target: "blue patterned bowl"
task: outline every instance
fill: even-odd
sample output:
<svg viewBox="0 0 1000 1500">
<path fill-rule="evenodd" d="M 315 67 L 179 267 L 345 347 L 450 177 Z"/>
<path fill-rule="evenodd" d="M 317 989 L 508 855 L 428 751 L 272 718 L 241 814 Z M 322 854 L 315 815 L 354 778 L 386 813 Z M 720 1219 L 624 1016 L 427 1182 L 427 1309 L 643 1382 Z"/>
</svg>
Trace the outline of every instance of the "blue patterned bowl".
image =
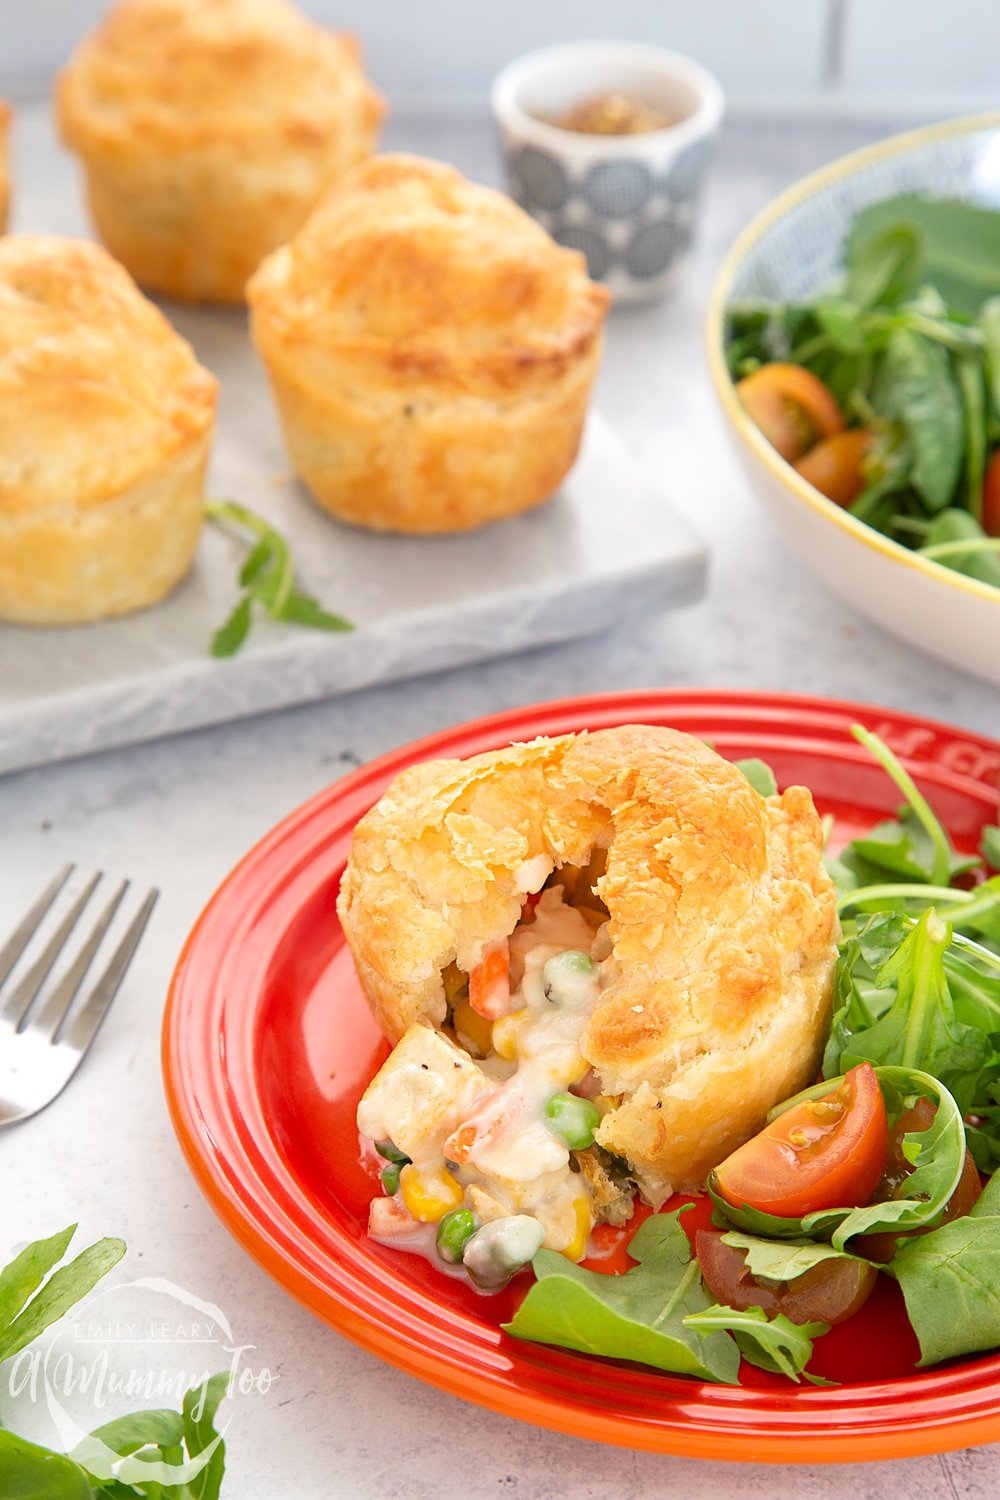
<svg viewBox="0 0 1000 1500">
<path fill-rule="evenodd" d="M 508 65 L 494 82 L 492 97 L 511 195 L 561 243 L 584 252 L 591 277 L 608 285 L 618 300 L 648 299 L 667 292 L 691 239 L 703 179 L 723 110 L 722 90 L 712 76 L 689 59 L 651 45 L 596 41 L 555 46 L 527 54 Z M 561 128 L 549 121 L 581 100 L 605 91 L 632 93 L 677 122 L 667 128 L 634 135 L 590 135 Z"/>
<path fill-rule="evenodd" d="M 743 410 L 727 368 L 724 346 L 727 308 L 748 302 L 797 300 L 830 282 L 842 268 L 842 249 L 853 218 L 862 207 L 904 192 L 959 198 L 1000 209 L 1000 113 L 946 122 L 897 136 L 843 158 L 802 180 L 762 211 L 737 240 L 719 272 L 710 299 L 707 331 L 709 360 L 713 380 L 750 484 L 812 569 L 837 592 L 889 630 L 931 654 L 1000 685 L 1000 590 L 922 557 L 877 532 L 819 493 L 777 454 Z"/>
</svg>

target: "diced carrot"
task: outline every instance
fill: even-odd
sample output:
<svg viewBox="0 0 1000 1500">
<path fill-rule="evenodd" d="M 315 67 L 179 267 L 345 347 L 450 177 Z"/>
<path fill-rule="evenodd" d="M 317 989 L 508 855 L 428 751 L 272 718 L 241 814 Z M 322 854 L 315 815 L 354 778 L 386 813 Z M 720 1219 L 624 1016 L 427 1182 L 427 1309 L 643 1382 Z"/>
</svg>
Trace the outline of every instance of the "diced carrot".
<svg viewBox="0 0 1000 1500">
<path fill-rule="evenodd" d="M 486 950 L 480 962 L 471 972 L 469 978 L 469 1003 L 475 1012 L 488 1020 L 495 1020 L 513 1010 L 515 1006 L 511 998 L 509 975 L 510 967 L 509 943 L 505 941 Z"/>
<path fill-rule="evenodd" d="M 444 1145 L 444 1154 L 447 1160 L 463 1165 L 468 1159 L 475 1144 L 478 1132 L 477 1127 L 474 1123 L 467 1123 L 460 1126 L 449 1136 Z"/>
<path fill-rule="evenodd" d="M 471 1159 L 473 1152 L 492 1143 L 507 1130 L 524 1102 L 523 1096 L 517 1086 L 517 1078 L 512 1078 L 492 1092 L 468 1120 L 456 1128 L 444 1143 L 444 1154 L 447 1160 L 463 1165 Z"/>
</svg>

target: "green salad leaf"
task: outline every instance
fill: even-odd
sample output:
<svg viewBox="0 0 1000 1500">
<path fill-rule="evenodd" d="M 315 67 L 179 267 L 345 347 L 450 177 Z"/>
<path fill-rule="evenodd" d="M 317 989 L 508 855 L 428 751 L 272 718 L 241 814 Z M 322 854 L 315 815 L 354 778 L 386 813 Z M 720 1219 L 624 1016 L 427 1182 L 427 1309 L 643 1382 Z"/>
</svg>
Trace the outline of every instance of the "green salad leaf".
<svg viewBox="0 0 1000 1500">
<path fill-rule="evenodd" d="M 945 304 L 966 316 L 976 316 L 986 298 L 1000 293 L 1000 213 L 955 199 L 937 199 L 915 194 L 900 195 L 866 207 L 856 216 L 850 234 L 847 253 L 849 261 L 875 254 L 872 248 L 892 230 L 907 232 L 919 243 L 919 266 L 914 279 L 936 289 Z"/>
<path fill-rule="evenodd" d="M 755 1366 L 787 1377 L 798 1383 L 805 1372 L 807 1381 L 817 1380 L 804 1371 L 813 1354 L 813 1340 L 829 1332 L 829 1325 L 819 1322 L 796 1324 L 781 1313 L 769 1319 L 760 1307 L 739 1310 L 719 1305 L 684 1317 L 684 1325 L 699 1332 L 711 1330 L 725 1331 L 732 1336 L 743 1358 Z"/>
<path fill-rule="evenodd" d="M 691 1375 L 704 1380 L 733 1384 L 738 1380 L 739 1351 L 723 1331 L 709 1330 L 703 1333 L 686 1325 L 686 1318 L 711 1306 L 678 1212 L 653 1215 L 641 1225 L 630 1243 L 629 1254 L 641 1263 L 621 1276 L 609 1276 L 575 1265 L 557 1252 L 540 1250 L 532 1263 L 537 1280 L 504 1330 L 519 1338 L 562 1346 L 589 1354 L 638 1361 L 668 1372 Z"/>
<path fill-rule="evenodd" d="M 745 1265 L 751 1275 L 770 1281 L 785 1282 L 794 1280 L 825 1261 L 836 1260 L 864 1260 L 864 1258 L 834 1248 L 831 1244 L 802 1238 L 774 1240 L 730 1230 L 722 1236 L 723 1243 L 745 1251 Z"/>
<path fill-rule="evenodd" d="M 908 1316 L 920 1344 L 921 1365 L 1000 1347 L 1000 1186 L 996 1176 L 969 1214 L 900 1245 L 889 1268 L 902 1289 Z"/>
<path fill-rule="evenodd" d="M 776 795 L 778 790 L 774 772 L 768 764 L 759 758 L 748 758 L 732 762 L 743 772 L 752 787 L 762 796 L 767 797 Z"/>
<path fill-rule="evenodd" d="M 902 195 L 868 207 L 857 215 L 845 242 L 843 274 L 800 303 L 735 307 L 728 312 L 727 357 L 736 382 L 767 364 L 788 362 L 805 367 L 829 388 L 849 426 L 863 426 L 869 433 L 862 469 L 862 488 L 849 505 L 853 516 L 933 561 L 994 587 L 1000 587 L 1000 538 L 990 500 L 1000 445 L 1000 212 L 957 201 Z"/>
</svg>

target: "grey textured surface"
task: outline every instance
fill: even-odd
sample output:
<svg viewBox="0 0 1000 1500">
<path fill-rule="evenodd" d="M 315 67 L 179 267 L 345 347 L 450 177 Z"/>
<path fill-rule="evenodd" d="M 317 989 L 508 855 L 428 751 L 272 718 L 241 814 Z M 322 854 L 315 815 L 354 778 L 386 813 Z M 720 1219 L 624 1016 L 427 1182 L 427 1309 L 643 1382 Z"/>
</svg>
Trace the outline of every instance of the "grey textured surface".
<svg viewBox="0 0 1000 1500">
<path fill-rule="evenodd" d="M 578 462 L 554 499 L 529 515 L 466 535 L 441 538 L 382 537 L 334 522 L 316 507 L 289 471 L 263 367 L 248 339 L 244 314 L 164 304 L 165 310 L 220 381 L 220 412 L 209 477 L 210 494 L 234 498 L 273 521 L 289 541 L 311 593 L 356 624 L 356 632 L 335 635 L 263 624 L 235 659 L 218 663 L 206 654 L 209 640 L 236 600 L 235 576 L 244 550 L 206 527 L 191 574 L 163 605 L 133 616 L 80 629 L 41 630 L 0 626 L 0 772 L 140 740 L 600 631 L 697 597 L 704 581 L 705 553 L 693 529 L 598 416 L 592 417 Z M 46 106 L 34 105 L 19 112 L 16 230 L 78 234 L 87 229 L 69 162 L 53 140 Z"/>
<path fill-rule="evenodd" d="M 709 596 L 688 610 L 608 630 L 597 638 L 0 779 L 0 927 L 65 858 L 76 857 L 164 888 L 160 907 L 93 1057 L 57 1105 L 17 1132 L 0 1137 L 5 1243 L 81 1219 L 81 1236 L 121 1232 L 130 1244 L 126 1267 L 175 1280 L 226 1309 L 236 1332 L 280 1377 L 270 1395 L 236 1408 L 229 1434 L 229 1496 L 243 1500 L 468 1500 L 469 1495 L 527 1500 L 662 1500 L 953 1500 L 987 1500 L 1000 1488 L 1000 1447 L 886 1464 L 796 1468 L 714 1464 L 615 1450 L 530 1428 L 459 1403 L 379 1363 L 317 1323 L 251 1263 L 201 1199 L 175 1146 L 158 1083 L 158 1024 L 172 963 L 201 906 L 237 858 L 277 819 L 326 783 L 389 747 L 453 722 L 522 702 L 615 687 L 693 684 L 810 692 L 882 702 L 1000 736 L 998 693 L 907 649 L 856 614 L 803 571 L 774 528 L 756 511 L 731 457 L 704 371 L 701 330 L 707 287 L 724 248 L 753 211 L 789 181 L 840 152 L 883 134 L 895 122 L 871 119 L 841 125 L 735 120 L 724 134 L 708 192 L 706 221 L 694 261 L 672 302 L 614 315 L 600 397 L 602 409 L 713 544 Z M 487 125 L 400 122 L 391 131 L 391 142 L 451 159 L 472 174 L 497 179 L 499 166 Z"/>
</svg>

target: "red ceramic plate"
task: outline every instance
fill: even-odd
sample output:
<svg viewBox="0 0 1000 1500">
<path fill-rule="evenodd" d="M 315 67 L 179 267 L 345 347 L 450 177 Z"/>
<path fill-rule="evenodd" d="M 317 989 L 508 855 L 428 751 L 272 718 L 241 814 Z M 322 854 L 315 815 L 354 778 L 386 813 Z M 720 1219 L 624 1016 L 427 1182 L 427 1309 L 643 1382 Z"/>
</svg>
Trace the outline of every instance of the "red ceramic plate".
<svg viewBox="0 0 1000 1500">
<path fill-rule="evenodd" d="M 916 1455 L 1000 1439 L 1000 1354 L 914 1373 L 915 1346 L 890 1283 L 856 1318 L 820 1341 L 814 1368 L 843 1383 L 803 1389 L 750 1369 L 740 1388 L 714 1386 L 515 1340 L 499 1331 L 524 1287 L 484 1298 L 420 1261 L 366 1239 L 367 1207 L 377 1185 L 360 1164 L 354 1117 L 357 1099 L 387 1050 L 368 1014 L 333 906 L 354 825 L 398 771 L 423 758 L 467 755 L 543 734 L 637 722 L 674 725 L 709 739 L 728 756 L 762 755 L 783 784 L 810 785 L 821 811 L 835 814 L 842 839 L 869 827 L 898 804 L 893 786 L 848 735 L 857 720 L 880 732 L 909 766 L 962 850 L 973 850 L 983 823 L 997 818 L 1000 744 L 887 710 L 814 699 L 712 692 L 650 691 L 560 702 L 506 712 L 399 749 L 332 786 L 285 820 L 246 857 L 213 898 L 183 950 L 171 988 L 163 1033 L 167 1097 L 184 1151 L 208 1199 L 241 1243 L 293 1295 L 344 1335 L 405 1370 L 453 1394 L 512 1416 L 591 1439 L 676 1454 L 718 1459 L 809 1463 Z"/>
</svg>

